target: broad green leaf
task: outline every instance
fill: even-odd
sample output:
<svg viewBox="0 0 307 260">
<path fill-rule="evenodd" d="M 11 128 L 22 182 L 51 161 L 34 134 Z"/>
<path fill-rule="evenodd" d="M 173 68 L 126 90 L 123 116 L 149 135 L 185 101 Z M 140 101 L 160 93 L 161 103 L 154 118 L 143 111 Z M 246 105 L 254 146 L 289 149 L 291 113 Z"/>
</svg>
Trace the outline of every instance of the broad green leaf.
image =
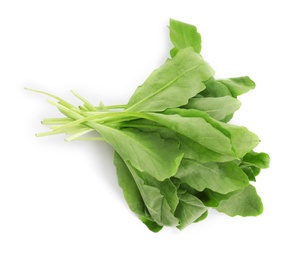
<svg viewBox="0 0 307 260">
<path fill-rule="evenodd" d="M 127 162 L 124 161 L 116 151 L 114 157 L 114 162 L 117 170 L 118 182 L 123 191 L 126 200 L 131 210 L 139 215 L 140 220 L 152 231 L 157 232 L 161 229 L 163 225 L 175 225 L 179 222 L 173 215 L 178 204 L 177 189 L 168 178 L 164 182 L 159 182 L 149 175 L 141 173 L 134 168 Z M 159 220 L 157 224 L 155 220 Z"/>
<path fill-rule="evenodd" d="M 228 124 L 214 119 L 204 112 L 192 109 L 187 109 L 176 108 L 174 109 L 168 109 L 163 113 L 168 115 L 169 120 L 168 125 L 164 124 L 169 127 L 199 143 L 211 150 L 222 154 L 232 156 L 234 155 L 238 158 L 240 158 L 257 146 L 259 142 L 259 138 L 245 127 Z M 170 115 L 172 115 L 176 120 L 176 124 L 174 127 L 172 124 Z M 160 122 L 158 123 L 162 124 L 164 123 Z"/>
<path fill-rule="evenodd" d="M 228 96 L 232 96 L 232 95 L 227 86 L 217 80 L 216 81 L 213 77 L 211 78 L 205 82 L 205 86 L 206 86 L 205 90 L 200 93 L 202 96 L 207 97 L 219 97 Z"/>
<path fill-rule="evenodd" d="M 145 215 L 146 209 L 144 202 L 137 186 L 134 179 L 124 161 L 116 151 L 114 154 L 114 164 L 116 167 L 116 172 L 119 186 L 122 188 L 123 193 L 128 205 L 131 210 L 132 211 L 139 215 Z"/>
<path fill-rule="evenodd" d="M 183 49 L 187 47 L 192 47 L 196 53 L 200 53 L 201 49 L 201 37 L 199 33 L 197 32 L 197 28 L 194 26 L 190 24 L 185 23 L 176 20 L 170 19 L 170 24 L 169 28 L 170 32 L 170 38 L 173 44 L 174 44 L 174 48 L 170 52 L 172 57 L 174 57 L 180 49 Z"/>
<path fill-rule="evenodd" d="M 249 151 L 243 158 L 242 161 L 244 164 L 254 166 L 262 169 L 267 168 L 269 167 L 270 163 L 270 158 L 268 154 L 264 153 L 263 152 L 259 153 L 253 151 Z"/>
<path fill-rule="evenodd" d="M 176 177 L 198 191 L 202 191 L 206 188 L 216 192 L 224 194 L 237 190 L 241 189 L 245 187 L 249 184 L 249 180 L 244 172 L 235 162 L 215 163 L 200 163 L 194 160 L 183 159 L 176 175 L 174 176 Z"/>
<path fill-rule="evenodd" d="M 130 99 L 127 106 L 127 111 L 149 111 L 153 112 L 158 111 L 163 111 L 168 108 L 178 107 L 187 104 L 189 99 L 193 97 L 203 90 L 205 89 L 204 81 L 208 80 L 214 73 L 213 69 L 204 61 L 200 55 L 194 52 L 192 48 L 187 48 L 179 51 L 177 55 L 172 59 L 167 60 L 164 65 L 154 71 L 142 85 L 138 87 Z"/>
<path fill-rule="evenodd" d="M 176 217 L 180 220 L 179 225 L 176 227 L 181 230 L 183 229 L 190 224 L 196 221 L 201 217 L 204 217 L 203 213 L 204 214 L 207 210 L 207 209 L 201 201 L 196 197 L 186 192 L 178 192 L 179 202 L 178 206 L 175 213 Z"/>
<path fill-rule="evenodd" d="M 141 191 L 144 201 L 149 212 L 154 221 L 159 225 L 164 226 L 175 226 L 179 223 L 177 219 L 173 214 L 170 207 L 166 201 L 165 197 L 161 194 L 160 190 L 154 187 L 143 185 Z"/>
<path fill-rule="evenodd" d="M 211 117 L 205 112 L 192 109 L 188 110 L 180 109 L 170 109 L 165 112 L 168 113 L 175 113 L 183 115 L 202 118 L 211 124 L 214 128 L 218 130 L 230 139 L 232 148 L 232 150 L 235 154 L 237 158 L 240 158 L 250 151 L 258 145 L 260 141 L 257 135 L 248 130 L 246 127 L 233 125 L 223 122 L 218 121 Z"/>
<path fill-rule="evenodd" d="M 221 97 L 210 97 L 194 98 L 190 99 L 188 104 L 183 107 L 190 109 L 194 109 L 206 112 L 210 116 L 218 120 L 224 120 L 227 116 L 231 115 L 240 108 L 241 104 L 242 103 L 238 100 L 232 97 L 228 96 L 225 96 Z"/>
<path fill-rule="evenodd" d="M 160 231 L 163 228 L 155 222 L 153 220 L 150 216 L 147 209 L 139 190 L 134 179 L 124 161 L 116 151 L 114 154 L 114 164 L 116 167 L 116 171 L 119 185 L 122 189 L 124 196 L 129 207 L 131 211 L 137 214 L 139 218 L 151 231 L 156 232 Z"/>
<path fill-rule="evenodd" d="M 230 216 L 234 216 L 238 215 L 243 216 L 256 216 L 260 215 L 263 211 L 263 205 L 261 199 L 258 195 L 255 188 L 251 185 L 245 187 L 242 191 L 235 194 L 226 200 L 222 200 L 217 208 L 215 209 L 226 214 Z"/>
<path fill-rule="evenodd" d="M 255 88 L 255 83 L 247 76 L 242 76 L 242 77 L 223 79 L 219 79 L 217 80 L 213 78 L 211 78 L 205 82 L 206 88 L 205 90 L 201 92 L 201 96 L 202 95 L 206 97 L 214 97 L 231 96 L 236 98 L 238 96 L 249 91 L 250 90 Z"/>
<path fill-rule="evenodd" d="M 231 161 L 237 158 L 233 155 L 226 155 L 213 151 L 209 149 L 197 142 L 196 142 L 190 138 L 180 134 L 176 134 L 176 139 L 179 141 L 180 145 L 180 150 L 184 152 L 184 158 L 188 159 L 192 159 L 198 161 L 202 163 L 211 162 L 222 162 Z"/>
<path fill-rule="evenodd" d="M 220 162 L 231 161 L 236 158 L 234 155 L 232 156 L 223 155 L 223 154 L 215 152 L 209 149 L 197 142 L 167 127 L 150 120 L 144 119 L 138 119 L 136 120 L 132 120 L 128 122 L 121 122 L 118 126 L 122 128 L 125 127 L 130 127 L 140 129 L 145 132 L 158 132 L 162 138 L 167 139 L 173 139 L 177 140 L 180 145 L 180 149 L 184 154 L 184 158 L 194 159 L 200 162 Z"/>
<path fill-rule="evenodd" d="M 152 219 L 160 226 L 176 226 L 178 223 L 178 219 L 174 216 L 174 212 L 177 206 L 178 202 L 178 198 L 176 192 L 176 186 L 172 185 L 170 180 L 168 179 L 159 185 L 152 180 L 148 181 L 146 174 L 139 171 L 130 164 L 129 162 L 125 161 L 125 162 L 131 173 L 137 185 L 144 202 L 149 213 Z"/>
<path fill-rule="evenodd" d="M 207 207 L 217 207 L 221 199 L 228 199 L 230 195 L 231 195 L 238 191 L 236 191 L 225 194 L 221 194 L 213 191 L 209 189 L 206 189 L 202 191 L 199 191 L 192 187 L 186 183 L 182 182 L 180 181 L 182 180 L 175 178 L 177 177 L 172 177 L 172 180 L 176 180 L 176 182 L 181 182 L 180 185 L 178 186 L 178 190 L 186 191 L 190 194 L 196 197 Z"/>
<path fill-rule="evenodd" d="M 232 148 L 231 142 L 228 136 L 215 127 L 204 118 L 209 116 L 203 112 L 195 110 L 175 109 L 171 109 L 173 110 L 168 110 L 164 113 L 147 113 L 146 118 L 165 126 L 178 133 L 193 140 L 195 142 L 215 152 L 220 153 L 224 155 L 230 156 L 234 156 L 234 152 Z"/>
<path fill-rule="evenodd" d="M 237 194 L 242 192 L 243 189 L 236 190 L 232 192 L 226 193 L 228 194 L 223 194 L 213 191 L 209 189 L 205 189 L 203 192 L 198 195 L 197 195 L 207 207 L 211 207 L 215 208 L 218 207 L 221 201 L 230 199 L 233 196 Z M 248 187 L 247 185 L 246 187 Z"/>
<path fill-rule="evenodd" d="M 179 145 L 176 140 L 166 139 L 162 139 L 158 133 L 145 133 L 135 129 L 129 128 L 122 129 L 120 130 L 100 124 L 93 124 L 96 130 L 101 134 L 105 141 L 112 145 L 115 150 L 119 153 L 121 157 L 130 162 L 138 170 L 146 172 L 155 178 L 161 181 L 172 176 L 176 173 L 183 155 L 183 154 L 179 149 Z"/>
<path fill-rule="evenodd" d="M 238 126 L 221 122 L 219 124 L 231 134 L 231 142 L 238 158 L 242 158 L 244 156 L 258 145 L 260 141 L 257 135 L 248 130 L 247 128 L 242 126 Z"/>
<path fill-rule="evenodd" d="M 172 182 L 170 179 L 166 179 L 163 181 L 159 181 L 154 178 L 145 172 L 143 172 L 137 171 L 134 167 L 133 169 L 132 167 L 131 172 L 133 172 L 133 175 L 137 174 L 137 177 L 143 186 L 144 185 L 150 186 L 156 188 L 157 188 L 164 197 L 170 207 L 171 212 L 174 213 L 178 204 L 177 188 L 176 187 Z"/>
<path fill-rule="evenodd" d="M 247 92 L 252 89 L 254 89 L 256 85 L 255 84 L 248 76 L 244 76 L 242 77 L 233 78 L 225 79 L 219 79 L 218 81 L 226 86 L 227 86 L 233 97 L 236 97 Z"/>
</svg>

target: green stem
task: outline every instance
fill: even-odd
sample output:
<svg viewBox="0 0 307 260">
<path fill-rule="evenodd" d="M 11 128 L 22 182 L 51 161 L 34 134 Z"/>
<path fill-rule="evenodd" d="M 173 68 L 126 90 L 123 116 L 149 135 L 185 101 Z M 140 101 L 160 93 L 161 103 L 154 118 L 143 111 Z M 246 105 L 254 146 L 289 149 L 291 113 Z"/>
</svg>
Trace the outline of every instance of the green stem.
<svg viewBox="0 0 307 260">
<path fill-rule="evenodd" d="M 81 137 L 79 136 L 81 136 L 93 131 L 95 129 L 88 129 L 86 130 L 77 132 L 77 133 L 71 136 L 66 138 L 65 140 L 68 141 L 72 141 L 77 139 Z"/>
<path fill-rule="evenodd" d="M 118 124 L 122 122 L 127 122 L 136 119 L 147 119 L 153 121 L 148 114 L 141 112 L 131 112 L 126 110 L 118 111 L 110 111 L 110 109 L 125 109 L 128 105 L 118 105 L 106 106 L 101 102 L 99 108 L 95 107 L 88 101 L 74 91 L 71 92 L 84 103 L 83 107 L 79 109 L 62 99 L 46 92 L 29 89 L 28 90 L 47 95 L 59 101 L 49 100 L 49 103 L 57 107 L 59 111 L 68 118 L 56 118 L 44 119 L 41 123 L 51 125 L 59 125 L 51 127 L 51 132 L 40 133 L 36 136 L 44 136 L 64 133 L 69 134 L 73 134 L 73 136 L 67 138 L 66 140 L 81 140 L 80 135 L 81 136 L 97 128 L 97 124 L 108 125 L 113 128 L 112 124 Z M 101 109 L 104 111 L 97 111 Z"/>
<path fill-rule="evenodd" d="M 121 104 L 123 105 L 112 105 L 106 107 L 109 109 L 124 109 L 128 106 L 125 104 Z"/>
<path fill-rule="evenodd" d="M 76 92 L 72 90 L 73 91 L 71 91 L 73 95 L 80 99 L 84 104 L 84 107 L 89 111 L 98 111 L 90 102 L 81 96 Z"/>
<path fill-rule="evenodd" d="M 80 137 L 73 140 L 74 141 L 105 141 L 103 137 Z"/>
<path fill-rule="evenodd" d="M 79 110 L 76 107 L 62 99 L 57 96 L 51 94 L 46 92 L 32 89 L 28 88 L 24 88 L 27 90 L 38 93 L 46 95 L 55 99 L 59 101 L 59 104 L 67 108 L 76 112 Z"/>
<path fill-rule="evenodd" d="M 73 120 L 69 118 L 49 118 L 47 119 L 43 119 L 45 120 L 41 121 L 42 124 L 47 125 L 59 125 L 59 124 L 61 125 L 67 123 L 73 122 Z"/>
<path fill-rule="evenodd" d="M 48 100 L 49 103 L 57 107 L 60 111 L 62 113 L 68 117 L 74 119 L 79 119 L 84 117 L 80 114 L 81 112 L 81 111 L 74 107 L 75 109 L 70 108 L 63 105 L 58 102 L 56 102 L 53 100 Z"/>
<path fill-rule="evenodd" d="M 109 108 L 104 105 L 103 102 L 100 102 L 99 105 L 100 105 L 99 109 L 105 112 L 109 112 Z"/>
</svg>

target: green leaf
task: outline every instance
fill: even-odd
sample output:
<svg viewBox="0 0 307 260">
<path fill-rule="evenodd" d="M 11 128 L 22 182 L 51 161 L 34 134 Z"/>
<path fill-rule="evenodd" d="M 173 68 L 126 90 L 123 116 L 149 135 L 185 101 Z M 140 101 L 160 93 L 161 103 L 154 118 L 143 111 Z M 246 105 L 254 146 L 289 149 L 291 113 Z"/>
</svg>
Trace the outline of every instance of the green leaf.
<svg viewBox="0 0 307 260">
<path fill-rule="evenodd" d="M 189 99 L 193 97 L 205 88 L 204 82 L 213 76 L 214 72 L 210 66 L 204 61 L 200 55 L 194 52 L 192 48 L 185 48 L 187 49 L 180 50 L 174 59 L 169 59 L 161 67 L 154 71 L 142 85 L 138 87 L 130 99 L 127 106 L 127 111 L 163 111 L 168 108 L 178 107 L 187 104 Z"/>
<path fill-rule="evenodd" d="M 149 175 L 138 171 L 128 162 L 124 161 L 116 151 L 114 157 L 114 162 L 117 170 L 118 182 L 123 191 L 126 200 L 131 210 L 139 215 L 139 219 L 151 230 L 154 232 L 158 232 L 165 225 L 174 226 L 178 224 L 178 220 L 173 215 L 178 204 L 179 200 L 177 196 L 177 190 L 174 184 L 168 179 L 164 180 L 163 182 L 159 182 Z"/>
<path fill-rule="evenodd" d="M 213 77 L 211 78 L 205 82 L 205 86 L 206 86 L 205 90 L 200 93 L 202 96 L 207 97 L 219 97 L 228 96 L 232 96 L 232 95 L 227 86 L 217 80 L 216 81 Z"/>
<path fill-rule="evenodd" d="M 180 145 L 180 149 L 184 154 L 184 158 L 190 159 L 194 159 L 200 162 L 221 162 L 230 161 L 236 159 L 235 155 L 231 156 L 224 155 L 213 151 L 196 142 L 190 138 L 176 132 L 176 129 L 173 130 L 156 122 L 150 120 L 144 119 L 135 119 L 137 120 L 132 120 L 128 122 L 122 122 L 117 125 L 121 128 L 127 127 L 136 128 L 142 131 L 150 133 L 154 132 L 158 132 L 162 138 L 167 139 L 173 139 L 177 140 Z"/>
<path fill-rule="evenodd" d="M 180 150 L 184 152 L 184 158 L 188 159 L 192 159 L 202 163 L 213 162 L 222 162 L 231 161 L 237 158 L 233 155 L 226 155 L 213 151 L 209 149 L 197 142 L 196 142 L 190 138 L 180 134 L 176 134 L 176 139 L 179 141 L 180 145 Z"/>
<path fill-rule="evenodd" d="M 255 88 L 255 83 L 247 76 L 243 76 L 241 77 L 224 79 L 220 79 L 216 80 L 217 79 L 211 78 L 205 82 L 206 88 L 205 90 L 201 92 L 201 96 L 202 95 L 206 97 L 214 97 L 231 96 L 236 98 L 238 96 L 249 91 L 250 90 Z"/>
<path fill-rule="evenodd" d="M 208 215 L 208 210 L 206 211 L 198 218 L 193 222 L 195 223 L 199 222 L 205 219 Z"/>
<path fill-rule="evenodd" d="M 151 186 L 152 187 L 157 188 L 164 197 L 166 201 L 170 207 L 170 212 L 174 213 L 178 204 L 177 188 L 176 187 L 170 179 L 166 179 L 163 181 L 159 181 L 154 178 L 145 172 L 141 172 L 137 170 L 134 168 L 129 167 L 131 171 L 135 177 L 135 180 L 138 180 L 143 185 Z M 137 177 L 134 175 L 137 174 Z"/>
<path fill-rule="evenodd" d="M 200 53 L 201 49 L 201 37 L 199 33 L 197 32 L 197 28 L 194 26 L 190 24 L 185 23 L 176 20 L 170 19 L 170 24 L 169 28 L 170 32 L 170 38 L 173 44 L 174 44 L 174 48 L 171 51 L 171 56 L 174 57 L 180 49 L 183 49 L 187 47 L 192 47 L 196 53 Z"/>
<path fill-rule="evenodd" d="M 140 215 L 139 218 L 148 228 L 150 230 L 153 232 L 157 233 L 158 232 L 164 227 L 157 224 L 157 223 L 150 218 L 149 217 Z"/>
<path fill-rule="evenodd" d="M 163 118 L 162 114 L 150 114 L 150 118 L 157 122 L 166 126 L 189 138 L 211 150 L 224 155 L 233 156 L 240 158 L 257 146 L 259 142 L 259 138 L 253 133 L 249 131 L 246 127 L 233 125 L 221 122 L 212 118 L 205 112 L 192 109 L 175 108 L 166 110 L 163 114 L 167 115 L 166 120 L 160 120 Z"/>
<path fill-rule="evenodd" d="M 156 232 L 160 231 L 163 228 L 160 226 L 151 218 L 135 181 L 124 161 L 116 151 L 114 154 L 114 164 L 116 167 L 116 171 L 119 185 L 122 189 L 124 196 L 129 207 L 131 211 L 137 214 L 139 218 L 151 231 Z"/>
<path fill-rule="evenodd" d="M 202 191 L 207 188 L 216 192 L 224 194 L 237 190 L 241 189 L 245 187 L 249 184 L 249 180 L 244 172 L 235 162 L 215 163 L 200 163 L 194 160 L 183 159 L 176 175 L 174 176 L 176 177 L 198 191 Z"/>
<path fill-rule="evenodd" d="M 242 158 L 244 156 L 258 145 L 260 141 L 257 135 L 250 131 L 245 127 L 241 126 L 238 126 L 221 122 L 220 121 L 220 125 L 230 133 L 231 137 L 231 142 L 238 158 Z"/>
<path fill-rule="evenodd" d="M 258 176 L 261 171 L 261 169 L 257 167 L 253 166 L 250 166 L 250 167 L 253 172 L 254 176 Z"/>
<path fill-rule="evenodd" d="M 241 104 L 242 103 L 238 100 L 232 97 L 228 96 L 223 96 L 225 97 L 207 97 L 193 98 L 189 100 L 189 103 L 183 108 L 194 109 L 206 112 L 209 116 L 213 117 L 213 118 L 221 121 L 225 119 L 226 117 L 231 115 L 240 108 Z"/>
<path fill-rule="evenodd" d="M 241 165 L 240 166 L 240 167 L 245 173 L 249 179 L 250 181 L 254 181 L 255 182 L 256 180 L 255 175 L 253 169 L 249 166 L 243 164 Z"/>
<path fill-rule="evenodd" d="M 247 92 L 252 89 L 254 89 L 256 85 L 255 84 L 248 76 L 245 76 L 241 77 L 225 79 L 222 79 L 218 80 L 218 81 L 226 86 L 227 86 L 233 97 L 236 97 Z"/>
<path fill-rule="evenodd" d="M 249 185 L 241 191 L 233 195 L 228 199 L 226 200 L 222 200 L 217 208 L 215 209 L 226 214 L 230 216 L 234 216 L 238 215 L 243 216 L 256 216 L 260 215 L 263 211 L 263 205 L 261 199 L 258 195 L 255 188 L 251 185 Z"/>
<path fill-rule="evenodd" d="M 221 199 L 225 198 L 228 194 L 220 194 L 216 192 L 212 191 L 208 189 L 205 189 L 201 194 L 201 200 L 204 204 L 204 205 L 208 207 L 212 207 L 214 208 L 218 206 L 220 202 Z"/>
<path fill-rule="evenodd" d="M 201 217 L 205 215 L 203 215 L 207 210 L 207 209 L 201 201 L 196 197 L 186 192 L 178 192 L 179 202 L 177 209 L 175 213 L 176 217 L 180 220 L 180 224 L 176 227 L 181 230 L 183 229 L 190 224 L 196 221 Z"/>
<path fill-rule="evenodd" d="M 145 185 L 143 185 L 141 191 L 144 201 L 149 212 L 154 221 L 159 225 L 164 226 L 176 226 L 178 223 L 178 221 L 171 211 L 171 209 L 167 202 L 165 198 L 157 188 Z"/>
<path fill-rule="evenodd" d="M 267 168 L 269 167 L 270 163 L 270 158 L 268 154 L 264 153 L 263 152 L 259 153 L 252 151 L 251 151 L 245 155 L 242 160 L 242 161 L 244 164 L 254 166 L 262 169 Z"/>
<path fill-rule="evenodd" d="M 178 225 L 178 219 L 174 216 L 174 212 L 176 208 L 178 203 L 177 190 L 175 186 L 171 182 L 169 179 L 165 180 L 164 182 L 159 184 L 148 177 L 146 177 L 146 173 L 139 171 L 135 168 L 127 161 L 125 162 L 131 173 L 137 185 L 144 202 L 149 213 L 152 219 L 160 226 L 174 226 Z"/>
<path fill-rule="evenodd" d="M 167 127 L 176 132 L 184 136 L 189 138 L 203 146 L 215 152 L 220 153 L 224 155 L 230 156 L 234 156 L 234 152 L 232 148 L 231 142 L 228 136 L 212 125 L 211 122 L 206 122 L 209 116 L 203 112 L 195 110 L 175 109 L 171 109 L 173 110 L 168 110 L 163 113 L 147 113 L 145 117 Z"/>
<path fill-rule="evenodd" d="M 119 153 L 121 157 L 130 162 L 138 170 L 146 172 L 155 178 L 161 181 L 172 176 L 176 173 L 183 155 L 183 154 L 179 149 L 179 145 L 176 140 L 166 139 L 162 139 L 158 133 L 145 133 L 136 129 L 128 128 L 119 130 L 114 128 L 99 124 L 95 124 L 95 129 L 101 134 L 105 141 L 112 145 L 115 150 Z"/>
<path fill-rule="evenodd" d="M 124 161 L 116 151 L 114 154 L 114 164 L 116 167 L 116 172 L 119 186 L 122 188 L 123 193 L 128 205 L 131 210 L 132 211 L 139 215 L 146 215 L 146 207 L 143 200 L 135 181 Z"/>
</svg>

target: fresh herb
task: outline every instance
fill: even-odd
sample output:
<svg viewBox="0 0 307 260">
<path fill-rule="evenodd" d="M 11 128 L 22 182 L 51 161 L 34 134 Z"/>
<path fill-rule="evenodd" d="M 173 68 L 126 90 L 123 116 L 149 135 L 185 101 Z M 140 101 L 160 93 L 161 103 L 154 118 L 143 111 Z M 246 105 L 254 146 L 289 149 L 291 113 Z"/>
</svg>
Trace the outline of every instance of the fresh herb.
<svg viewBox="0 0 307 260">
<path fill-rule="evenodd" d="M 190 224 L 205 219 L 209 208 L 213 208 L 230 216 L 256 216 L 262 213 L 263 207 L 261 200 L 251 182 L 255 180 L 261 169 L 269 167 L 270 158 L 266 153 L 254 151 L 259 142 L 259 138 L 246 128 L 228 123 L 241 104 L 237 97 L 255 87 L 255 83 L 248 76 L 225 79 L 215 79 L 213 70 L 200 55 L 201 47 L 201 37 L 195 26 L 174 20 L 170 20 L 170 37 L 174 47 L 171 51 L 171 59 L 167 59 L 163 65 L 154 71 L 142 85 L 138 87 L 126 105 L 105 106 L 102 102 L 96 107 L 75 92 L 71 92 L 84 103 L 77 107 L 56 96 L 40 91 L 36 91 L 54 98 L 50 102 L 66 117 L 46 119 L 41 122 L 50 126 L 51 132 L 37 134 L 37 137 L 64 133 L 68 135 L 66 141 L 79 140 L 91 140 L 104 141 L 112 145 L 115 151 L 114 158 L 119 185 L 130 208 L 151 231 L 158 232 L 164 226 L 173 226 L 182 229 Z M 96 136 L 87 134 L 96 131 Z"/>
</svg>

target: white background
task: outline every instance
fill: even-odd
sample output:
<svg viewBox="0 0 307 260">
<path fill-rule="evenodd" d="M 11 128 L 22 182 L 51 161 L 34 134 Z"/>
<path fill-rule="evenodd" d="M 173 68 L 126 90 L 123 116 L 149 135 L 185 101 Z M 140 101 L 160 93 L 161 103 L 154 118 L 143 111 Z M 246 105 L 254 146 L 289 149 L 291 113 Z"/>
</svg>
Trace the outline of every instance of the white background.
<svg viewBox="0 0 307 260">
<path fill-rule="evenodd" d="M 0 260 L 21 259 L 75 259 L 252 259 L 307 259 L 306 246 L 306 178 L 306 100 L 307 18 L 305 1 L 292 0 L 288 1 L 156 1 L 79 1 L 75 0 L 29 1 L 0 0 L 0 139 Z M 272 158 L 271 168 L 263 171 L 257 181 L 256 186 L 265 206 L 264 214 L 256 218 L 232 218 L 210 211 L 209 217 L 204 221 L 190 226 L 183 231 L 172 228 L 166 228 L 156 234 L 149 231 L 128 208 L 118 185 L 112 159 L 112 149 L 104 143 L 84 142 L 63 142 L 64 136 L 37 138 L 33 134 L 48 130 L 39 123 L 43 118 L 60 116 L 58 111 L 46 102 L 46 97 L 25 91 L 25 86 L 51 92 L 78 104 L 69 91 L 73 89 L 97 105 L 100 100 L 108 105 L 126 102 L 137 86 L 141 84 L 152 71 L 164 62 L 171 47 L 167 27 L 169 17 L 196 25 L 203 38 L 202 56 L 216 69 L 216 78 L 249 75 L 257 84 L 256 89 L 239 98 L 244 103 L 232 122 L 246 126 L 260 137 L 262 141 L 256 150 L 268 152 Z"/>
</svg>

